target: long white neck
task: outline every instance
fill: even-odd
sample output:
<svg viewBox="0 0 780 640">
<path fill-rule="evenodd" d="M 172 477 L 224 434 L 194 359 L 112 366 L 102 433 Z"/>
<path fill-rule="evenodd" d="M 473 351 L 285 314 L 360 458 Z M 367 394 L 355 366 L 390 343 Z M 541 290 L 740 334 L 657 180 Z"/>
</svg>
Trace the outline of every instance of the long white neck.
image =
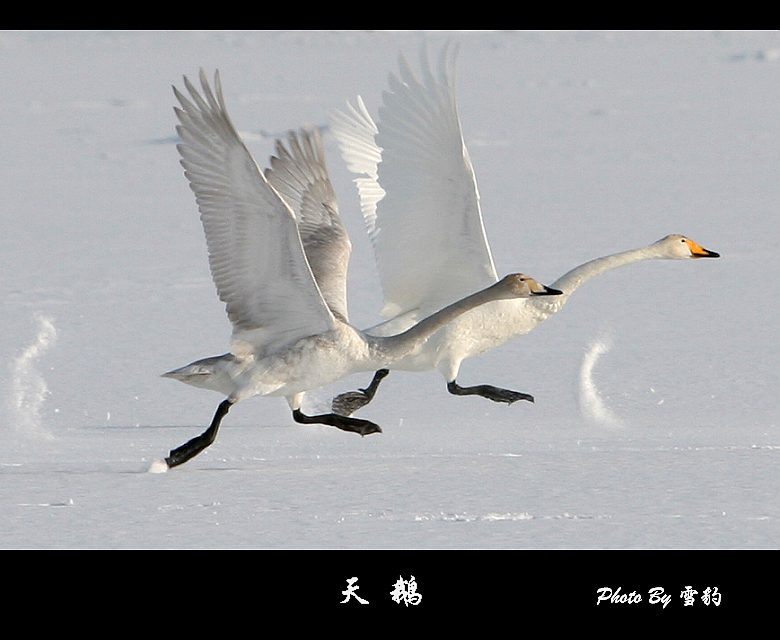
<svg viewBox="0 0 780 640">
<path fill-rule="evenodd" d="M 536 298 L 526 301 L 541 310 L 547 310 L 551 313 L 555 313 L 567 302 L 570 295 L 583 284 L 589 280 L 610 270 L 640 261 L 651 259 L 659 259 L 664 257 L 659 249 L 653 245 L 621 252 L 590 260 L 572 269 L 553 282 L 550 286 L 562 291 L 563 295 L 547 298 Z"/>
<path fill-rule="evenodd" d="M 365 338 L 379 358 L 388 359 L 388 364 L 392 361 L 403 357 L 423 343 L 436 331 L 457 317 L 483 304 L 497 300 L 515 298 L 507 292 L 507 287 L 502 280 L 495 284 L 456 302 L 425 318 L 409 329 L 395 335 L 383 337 L 364 334 Z"/>
</svg>

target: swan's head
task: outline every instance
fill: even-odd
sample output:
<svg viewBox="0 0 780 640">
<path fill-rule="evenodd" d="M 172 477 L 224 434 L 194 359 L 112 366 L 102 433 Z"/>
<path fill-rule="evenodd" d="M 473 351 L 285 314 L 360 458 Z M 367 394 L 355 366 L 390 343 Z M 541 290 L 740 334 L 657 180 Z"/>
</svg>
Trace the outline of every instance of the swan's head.
<svg viewBox="0 0 780 640">
<path fill-rule="evenodd" d="M 706 249 L 696 242 L 680 234 L 670 234 L 654 243 L 654 245 L 661 253 L 661 257 L 672 259 L 711 258 L 715 258 L 720 257 L 720 254 Z"/>
<path fill-rule="evenodd" d="M 506 276 L 499 281 L 495 286 L 499 288 L 502 294 L 510 298 L 526 298 L 538 296 L 543 296 L 562 295 L 562 291 L 548 287 L 542 284 L 533 278 L 521 273 L 514 273 Z"/>
</svg>

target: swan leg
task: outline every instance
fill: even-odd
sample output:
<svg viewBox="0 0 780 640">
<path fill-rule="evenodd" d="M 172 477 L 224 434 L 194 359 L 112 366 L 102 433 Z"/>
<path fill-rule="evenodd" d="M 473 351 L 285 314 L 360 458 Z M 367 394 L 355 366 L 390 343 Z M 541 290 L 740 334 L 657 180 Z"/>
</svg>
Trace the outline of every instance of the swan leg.
<svg viewBox="0 0 780 640">
<path fill-rule="evenodd" d="M 349 416 L 356 411 L 370 402 L 374 396 L 382 379 L 389 374 L 389 369 L 381 369 L 376 371 L 371 383 L 367 388 L 361 388 L 356 391 L 345 392 L 335 397 L 332 402 L 332 409 L 333 413 L 343 416 Z"/>
<path fill-rule="evenodd" d="M 501 388 L 490 385 L 478 385 L 467 387 L 460 387 L 454 379 L 447 383 L 447 388 L 450 393 L 456 395 L 478 395 L 496 402 L 502 402 L 510 404 L 519 400 L 526 400 L 534 403 L 533 395 Z"/>
<path fill-rule="evenodd" d="M 293 417 L 296 422 L 303 424 L 324 424 L 329 426 L 333 426 L 345 431 L 357 433 L 363 436 L 373 433 L 381 433 L 382 431 L 378 425 L 370 421 L 339 415 L 334 413 L 311 416 L 305 415 L 298 409 L 293 409 Z"/>
<path fill-rule="evenodd" d="M 198 454 L 214 442 L 221 421 L 228 412 L 233 403 L 229 399 L 225 399 L 218 407 L 210 425 L 203 433 L 190 440 L 184 444 L 170 451 L 169 456 L 164 460 L 170 469 L 171 468 L 182 464 Z"/>
</svg>

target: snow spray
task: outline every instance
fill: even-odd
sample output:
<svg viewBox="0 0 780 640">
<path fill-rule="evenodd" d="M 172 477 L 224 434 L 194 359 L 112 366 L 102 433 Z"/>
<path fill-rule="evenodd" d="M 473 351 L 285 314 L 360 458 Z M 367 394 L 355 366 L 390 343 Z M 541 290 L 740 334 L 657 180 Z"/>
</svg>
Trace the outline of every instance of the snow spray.
<svg viewBox="0 0 780 640">
<path fill-rule="evenodd" d="M 612 345 L 611 340 L 608 336 L 603 336 L 592 341 L 586 351 L 580 368 L 579 385 L 579 400 L 581 414 L 587 419 L 595 423 L 610 426 L 617 426 L 621 423 L 617 417 L 605 404 L 593 379 L 593 370 L 599 358 L 610 350 Z"/>
<path fill-rule="evenodd" d="M 53 435 L 43 426 L 41 416 L 42 406 L 50 392 L 43 376 L 36 368 L 36 361 L 56 342 L 57 332 L 52 319 L 37 313 L 33 316 L 38 325 L 38 333 L 33 343 L 11 362 L 11 386 L 8 400 L 11 422 L 19 433 L 45 439 L 53 439 Z"/>
</svg>

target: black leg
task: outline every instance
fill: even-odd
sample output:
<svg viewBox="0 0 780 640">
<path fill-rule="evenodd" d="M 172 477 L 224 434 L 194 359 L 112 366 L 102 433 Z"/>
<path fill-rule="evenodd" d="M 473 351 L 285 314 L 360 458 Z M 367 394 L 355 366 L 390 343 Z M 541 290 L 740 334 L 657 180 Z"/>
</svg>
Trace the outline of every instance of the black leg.
<svg viewBox="0 0 780 640">
<path fill-rule="evenodd" d="M 349 416 L 356 411 L 370 402 L 374 396 L 382 379 L 389 374 L 389 369 L 381 369 L 376 371 L 371 383 L 367 388 L 362 388 L 356 391 L 345 392 L 335 397 L 332 402 L 332 411 L 336 414 L 343 416 Z"/>
<path fill-rule="evenodd" d="M 479 385 L 468 387 L 461 387 L 454 380 L 447 383 L 447 388 L 450 393 L 456 395 L 478 395 L 496 402 L 503 402 L 509 404 L 519 400 L 526 400 L 534 403 L 534 397 L 529 394 L 518 392 L 489 385 Z"/>
<path fill-rule="evenodd" d="M 333 426 L 345 431 L 357 433 L 363 436 L 373 433 L 382 433 L 381 428 L 375 423 L 365 420 L 343 416 L 334 413 L 309 416 L 302 413 L 299 408 L 293 411 L 293 417 L 296 422 L 303 424 L 324 424 L 329 426 Z"/>
<path fill-rule="evenodd" d="M 233 403 L 226 398 L 218 407 L 210 425 L 202 434 L 190 440 L 184 444 L 170 451 L 169 455 L 165 460 L 169 468 L 171 468 L 182 464 L 198 454 L 214 442 L 221 421 L 228 412 Z"/>
</svg>

